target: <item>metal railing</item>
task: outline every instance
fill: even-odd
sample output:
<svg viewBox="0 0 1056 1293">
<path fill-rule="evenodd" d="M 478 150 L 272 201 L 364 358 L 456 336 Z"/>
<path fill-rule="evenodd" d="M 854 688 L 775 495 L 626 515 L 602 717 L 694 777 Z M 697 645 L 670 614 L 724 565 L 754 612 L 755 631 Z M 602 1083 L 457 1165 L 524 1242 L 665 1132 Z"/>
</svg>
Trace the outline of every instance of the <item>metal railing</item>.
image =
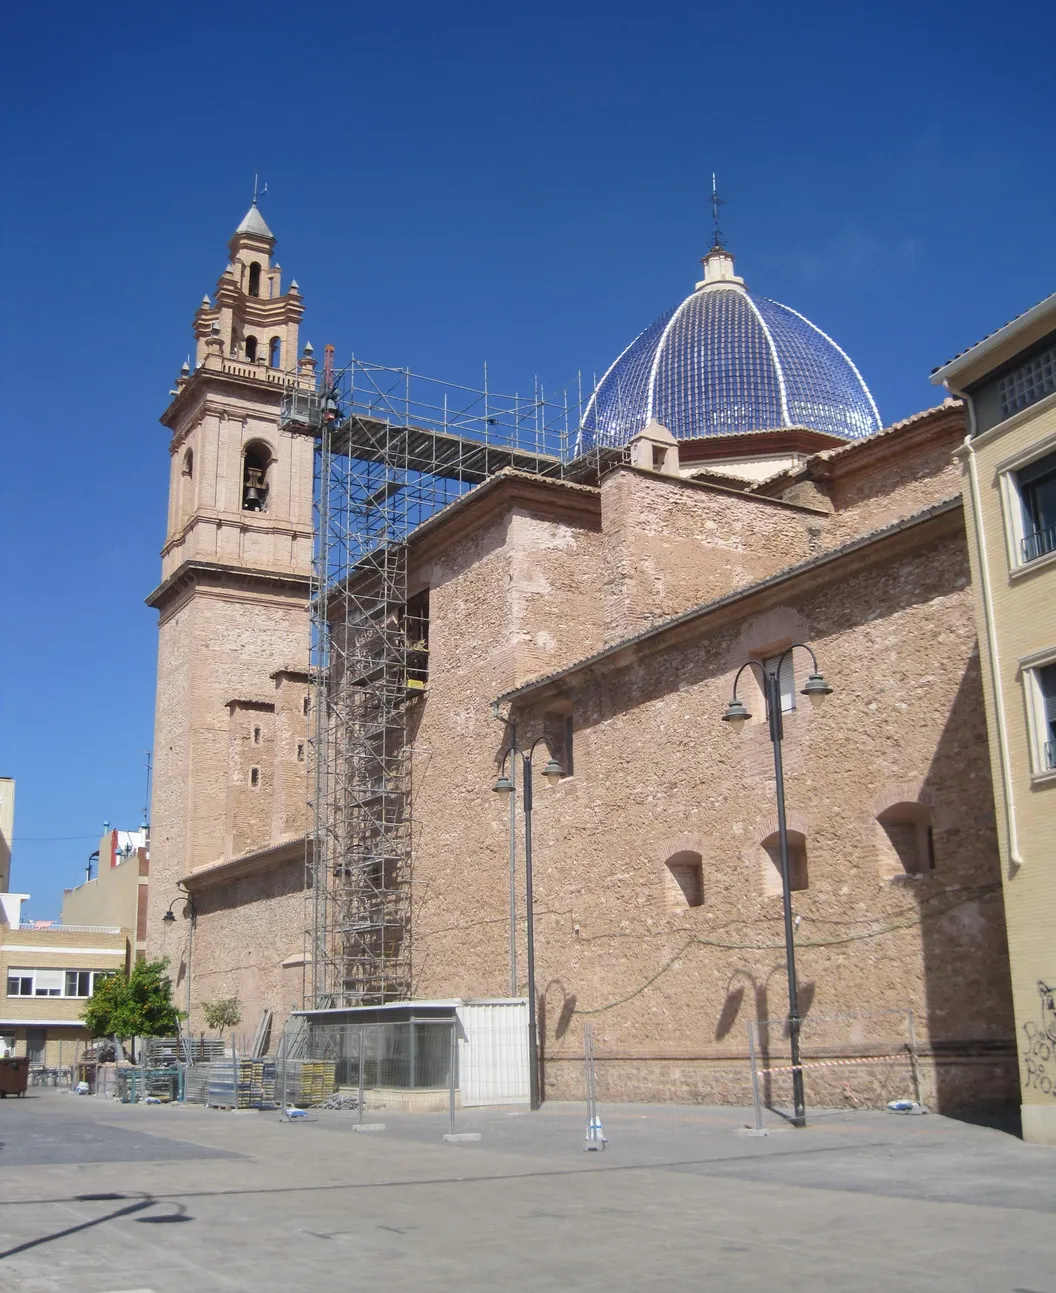
<svg viewBox="0 0 1056 1293">
<path fill-rule="evenodd" d="M 28 918 L 23 918 L 18 927 L 20 931 L 24 931 L 45 934 L 84 933 L 117 935 L 124 932 L 121 927 L 74 924 L 64 924 L 57 921 L 41 922 Z"/>
<path fill-rule="evenodd" d="M 1022 560 L 1027 563 L 1056 550 L 1056 524 L 1037 530 L 1023 537 L 1022 542 Z"/>
</svg>

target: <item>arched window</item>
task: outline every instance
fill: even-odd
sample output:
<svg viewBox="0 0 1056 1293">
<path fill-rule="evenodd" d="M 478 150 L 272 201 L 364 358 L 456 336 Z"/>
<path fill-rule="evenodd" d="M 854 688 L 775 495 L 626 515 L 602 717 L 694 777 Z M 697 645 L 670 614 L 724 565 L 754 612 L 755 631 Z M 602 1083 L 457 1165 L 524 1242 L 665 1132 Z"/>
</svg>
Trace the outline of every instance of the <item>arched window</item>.
<svg viewBox="0 0 1056 1293">
<path fill-rule="evenodd" d="M 269 345 L 269 367 L 276 369 L 280 367 L 281 347 L 281 342 L 280 338 L 276 336 L 271 338 Z"/>
<path fill-rule="evenodd" d="M 790 891 L 801 891 L 809 888 L 806 844 L 804 833 L 790 828 L 787 833 Z M 769 895 L 782 894 L 781 864 L 778 832 L 774 831 L 760 842 L 764 853 L 764 892 Z"/>
<path fill-rule="evenodd" d="M 242 500 L 242 510 L 257 511 L 266 511 L 268 491 L 267 475 L 271 460 L 269 446 L 259 443 L 247 445 L 244 456 Z"/>
<path fill-rule="evenodd" d="M 935 867 L 934 844 L 930 806 L 917 802 L 902 801 L 890 805 L 877 814 L 876 820 L 880 829 L 879 842 L 880 853 L 879 866 L 882 877 L 889 878 L 905 875 L 924 875 Z"/>
<path fill-rule="evenodd" d="M 685 849 L 674 854 L 666 860 L 667 878 L 667 904 L 669 908 L 675 910 L 703 905 L 702 857 L 699 853 Z"/>
<path fill-rule="evenodd" d="M 249 271 L 248 295 L 255 297 L 259 297 L 260 291 L 261 265 L 257 262 L 252 262 Z"/>
<path fill-rule="evenodd" d="M 257 358 L 257 338 L 252 335 L 247 335 L 245 339 L 245 357 L 248 362 L 256 362 Z"/>
<path fill-rule="evenodd" d="M 193 450 L 188 446 L 183 457 L 181 469 L 181 478 L 179 484 L 179 510 L 181 520 L 190 514 L 193 504 Z"/>
</svg>

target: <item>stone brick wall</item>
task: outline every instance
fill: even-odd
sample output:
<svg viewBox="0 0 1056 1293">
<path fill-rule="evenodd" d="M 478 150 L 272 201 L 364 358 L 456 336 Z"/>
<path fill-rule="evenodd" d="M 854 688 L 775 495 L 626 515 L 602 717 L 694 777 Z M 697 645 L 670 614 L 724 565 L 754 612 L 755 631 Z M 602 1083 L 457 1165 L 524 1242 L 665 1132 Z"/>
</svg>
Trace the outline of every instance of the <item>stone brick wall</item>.
<svg viewBox="0 0 1056 1293">
<path fill-rule="evenodd" d="M 252 593 L 236 588 L 201 588 L 163 616 L 160 628 L 151 850 L 151 880 L 147 922 L 148 954 L 169 956 L 182 1006 L 186 968 L 186 922 L 164 925 L 160 917 L 179 892 L 175 882 L 197 870 L 304 833 L 306 763 L 297 759 L 297 746 L 307 740 L 302 704 L 307 682 L 274 677 L 283 667 L 304 670 L 307 662 L 307 606 L 301 599 Z M 197 1003 L 212 992 L 205 977 L 199 992 L 198 977 L 213 974 L 209 958 L 215 954 L 223 973 L 230 967 L 237 919 L 217 942 L 204 919 L 194 960 L 194 1023 L 198 1023 Z M 274 970 L 286 954 L 275 931 L 288 928 L 300 948 L 303 921 L 299 905 L 295 916 L 278 916 L 251 955 L 275 959 Z M 242 938 L 252 941 L 254 922 L 247 917 Z M 258 785 L 250 785 L 252 766 L 258 768 Z M 261 744 L 254 743 L 255 727 L 261 728 Z"/>
<path fill-rule="evenodd" d="M 815 531 L 819 547 L 831 548 L 899 521 L 962 492 L 962 472 L 953 455 L 966 433 L 965 413 L 961 405 L 945 405 L 918 415 L 879 436 L 810 458 L 804 467 L 795 469 L 761 486 L 760 493 L 829 511 Z"/>
<path fill-rule="evenodd" d="M 205 1028 L 197 1008 L 198 1002 L 238 995 L 244 1018 L 236 1031 L 251 1036 L 264 1008 L 273 1009 L 272 1049 L 291 1008 L 301 1009 L 305 919 L 304 860 L 303 855 L 232 881 L 196 888 L 197 924 L 193 966 L 195 1012 L 191 1029 Z M 182 1006 L 183 980 L 179 980 L 177 998 Z"/>
<path fill-rule="evenodd" d="M 809 1016 L 913 1009 L 924 1053 L 925 1087 L 941 1107 L 1007 1098 L 1015 1086 L 1007 960 L 977 656 L 963 535 L 948 536 L 878 567 L 845 570 L 811 594 L 775 593 L 749 615 L 685 643 L 567 685 L 575 718 L 575 775 L 551 791 L 538 783 L 535 815 L 537 980 L 544 999 L 547 1086 L 554 1095 L 578 1095 L 581 1019 L 593 1020 L 604 1088 L 609 1097 L 745 1098 L 745 1018 L 782 1014 L 786 1006 L 780 910 L 763 842 L 775 829 L 771 746 L 760 720 L 738 738 L 719 721 L 735 669 L 746 653 L 794 635 L 812 641 L 836 694 L 818 714 L 802 706 L 787 718 L 785 754 L 790 825 L 805 837 L 809 888 L 796 894 L 800 980 Z M 502 619 L 460 621 L 478 666 L 451 677 L 438 658 L 416 740 L 415 989 L 422 996 L 500 994 L 507 990 L 508 819 L 501 803 L 488 792 L 503 734 L 487 710 L 503 671 L 487 667 L 502 634 Z M 933 828 L 935 868 L 917 877 L 890 874 L 890 843 L 876 815 L 905 800 L 925 805 Z M 673 909 L 667 859 L 689 852 L 702 858 L 703 904 Z M 461 608 L 494 604 L 503 572 L 470 562 L 461 573 Z M 542 718 L 529 712 L 519 717 L 521 736 L 533 736 Z M 433 618 L 442 639 L 445 610 L 441 596 Z M 547 621 L 560 623 L 565 607 L 551 602 Z"/>
<path fill-rule="evenodd" d="M 607 643 L 635 633 L 653 622 L 673 615 L 801 561 L 819 548 L 819 526 L 827 519 L 805 509 L 624 467 L 607 475 L 601 486 L 604 545 L 603 587 Z"/>
</svg>

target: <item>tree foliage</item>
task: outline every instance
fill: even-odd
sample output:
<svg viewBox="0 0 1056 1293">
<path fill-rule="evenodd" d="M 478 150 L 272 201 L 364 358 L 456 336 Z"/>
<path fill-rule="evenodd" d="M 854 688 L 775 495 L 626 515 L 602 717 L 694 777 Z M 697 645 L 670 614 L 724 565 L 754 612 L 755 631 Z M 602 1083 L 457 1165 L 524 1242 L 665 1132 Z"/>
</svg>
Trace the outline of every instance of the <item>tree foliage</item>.
<svg viewBox="0 0 1056 1293">
<path fill-rule="evenodd" d="M 222 1037 L 225 1027 L 236 1027 L 242 1021 L 242 1010 L 238 996 L 232 996 L 209 1002 L 203 1002 L 203 1011 L 207 1026 L 211 1029 L 218 1029 Z"/>
<path fill-rule="evenodd" d="M 116 974 L 97 982 L 93 994 L 80 1015 L 93 1037 L 114 1036 L 121 1038 L 175 1035 L 181 1015 L 172 1002 L 172 984 L 166 972 L 169 964 L 167 958 L 152 961 L 136 960 L 129 975 Z"/>
</svg>

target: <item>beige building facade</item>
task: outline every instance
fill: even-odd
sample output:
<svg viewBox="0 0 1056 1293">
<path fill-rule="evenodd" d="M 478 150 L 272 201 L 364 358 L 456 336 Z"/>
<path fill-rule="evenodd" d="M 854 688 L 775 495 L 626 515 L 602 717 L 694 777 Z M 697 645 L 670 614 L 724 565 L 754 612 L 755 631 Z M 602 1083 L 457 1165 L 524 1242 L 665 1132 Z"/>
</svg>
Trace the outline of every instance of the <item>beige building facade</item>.
<svg viewBox="0 0 1056 1293">
<path fill-rule="evenodd" d="M 8 777 L 0 777 L 0 892 L 7 892 L 10 888 L 11 857 L 14 822 L 15 792 L 15 779 Z"/>
<path fill-rule="evenodd" d="M 5 1053 L 29 1057 L 31 1065 L 54 1067 L 70 1065 L 91 1039 L 79 1016 L 101 976 L 129 970 L 131 947 L 127 932 L 117 927 L 36 922 L 27 926 L 20 921 L 20 902 L 0 902 L 0 981 L 5 985 L 0 1020 L 0 1047 Z M 28 895 L 4 895 L 24 901 Z"/>
<path fill-rule="evenodd" d="M 1056 1145 L 1056 864 L 1056 296 L 1052 296 L 936 371 L 933 379 L 968 401 L 970 432 L 959 454 L 966 475 L 965 512 L 974 584 L 992 774 L 997 809 L 1022 1096 L 1022 1129 L 1026 1139 Z"/>
<path fill-rule="evenodd" d="M 81 885 L 64 891 L 61 913 L 62 925 L 75 925 L 115 927 L 127 932 L 132 942 L 134 958 L 141 959 L 146 955 L 149 870 L 148 832 L 144 829 L 136 832 L 106 831 L 100 842 L 96 875 Z"/>
</svg>

